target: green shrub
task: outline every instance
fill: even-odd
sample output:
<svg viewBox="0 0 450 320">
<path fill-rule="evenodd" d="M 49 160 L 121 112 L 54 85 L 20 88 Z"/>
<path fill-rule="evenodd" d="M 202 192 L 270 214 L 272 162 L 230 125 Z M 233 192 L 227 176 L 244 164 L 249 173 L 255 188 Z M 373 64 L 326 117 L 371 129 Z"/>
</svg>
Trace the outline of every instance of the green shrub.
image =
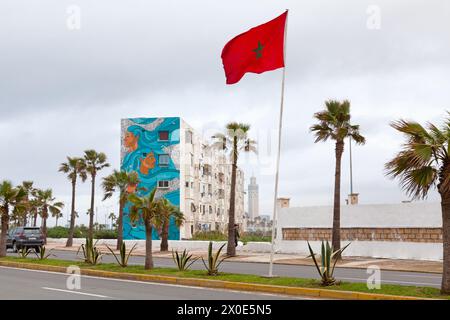
<svg viewBox="0 0 450 320">
<path fill-rule="evenodd" d="M 69 232 L 68 228 L 67 228 L 59 226 L 58 227 L 54 227 L 50 228 L 47 229 L 47 237 L 50 238 L 67 238 L 69 233 L 68 230 Z"/>
<path fill-rule="evenodd" d="M 226 244 L 223 244 L 215 254 L 212 250 L 213 244 L 210 240 L 208 248 L 208 252 L 207 263 L 205 261 L 202 256 L 202 261 L 207 271 L 207 274 L 211 276 L 215 276 L 219 274 L 219 267 L 222 262 L 226 259 L 226 257 L 221 259 L 220 256 L 222 250 Z"/>
<path fill-rule="evenodd" d="M 226 241 L 228 237 L 224 234 L 219 231 L 201 231 L 197 232 L 193 235 L 192 240 L 200 240 L 219 241 Z"/>
<path fill-rule="evenodd" d="M 255 232 L 245 232 L 239 240 L 245 243 L 250 242 L 271 242 L 271 232 L 253 231 Z"/>
<path fill-rule="evenodd" d="M 96 247 L 97 241 L 94 244 L 93 240 L 86 238 L 85 244 L 82 244 L 79 249 L 77 253 L 77 255 L 79 254 L 80 250 L 82 250 L 83 256 L 85 263 L 87 263 L 93 265 L 97 265 L 100 261 L 103 255 L 100 250 Z"/>
<path fill-rule="evenodd" d="M 174 251 L 172 249 L 172 256 L 175 263 L 176 264 L 179 271 L 184 271 L 188 270 L 190 266 L 198 260 L 198 257 L 194 258 L 192 254 L 188 254 L 190 253 L 184 249 L 183 253 L 179 254 L 178 250 Z"/>
<path fill-rule="evenodd" d="M 335 267 L 337 262 L 340 258 L 341 253 L 350 245 L 350 243 L 340 249 L 334 250 L 327 240 L 325 244 L 322 240 L 321 246 L 320 265 L 316 258 L 316 255 L 308 242 L 307 242 L 310 254 L 311 255 L 307 257 L 311 257 L 318 272 L 321 278 L 323 286 L 328 286 L 335 285 L 336 281 L 334 277 L 334 273 Z"/>
<path fill-rule="evenodd" d="M 128 253 L 129 254 L 127 254 L 125 241 L 124 243 L 123 241 L 122 244 L 120 248 L 119 255 L 116 255 L 113 249 L 107 245 L 106 246 L 108 249 L 113 255 L 116 260 L 120 266 L 124 268 L 128 266 L 128 262 L 129 258 L 134 250 L 136 249 L 137 245 L 137 243 L 135 243 Z"/>
<path fill-rule="evenodd" d="M 97 230 L 99 231 L 94 231 L 94 238 L 99 239 L 117 239 L 118 234 L 117 231 L 113 230 Z"/>
<path fill-rule="evenodd" d="M 47 228 L 47 238 L 68 238 L 69 234 L 69 228 L 59 226 L 57 227 Z M 94 230 L 94 238 L 99 239 L 117 239 L 117 230 Z M 86 238 L 88 235 L 88 228 L 84 226 L 76 226 L 74 229 L 74 238 Z"/>
</svg>

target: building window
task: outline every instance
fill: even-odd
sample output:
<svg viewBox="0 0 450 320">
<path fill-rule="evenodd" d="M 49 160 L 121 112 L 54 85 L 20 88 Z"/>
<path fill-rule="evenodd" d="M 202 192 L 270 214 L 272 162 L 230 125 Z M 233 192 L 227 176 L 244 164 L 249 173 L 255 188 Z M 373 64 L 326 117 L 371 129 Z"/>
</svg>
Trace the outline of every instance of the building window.
<svg viewBox="0 0 450 320">
<path fill-rule="evenodd" d="M 187 180 L 185 183 L 185 187 L 188 188 L 189 188 L 189 183 Z"/>
<path fill-rule="evenodd" d="M 212 185 L 210 184 L 208 184 L 208 193 L 211 197 L 212 193 Z"/>
<path fill-rule="evenodd" d="M 212 171 L 211 173 L 212 169 L 211 171 L 211 166 L 207 164 L 205 164 L 202 169 L 203 169 L 202 172 L 203 175 L 206 176 L 211 175 Z"/>
<path fill-rule="evenodd" d="M 169 187 L 169 181 L 167 180 L 159 180 L 158 183 L 158 188 L 161 189 L 168 189 Z"/>
<path fill-rule="evenodd" d="M 158 132 L 159 136 L 159 140 L 162 141 L 168 141 L 169 139 L 169 131 L 160 131 Z"/>
<path fill-rule="evenodd" d="M 170 158 L 168 154 L 160 154 L 158 159 L 159 163 L 159 166 L 162 167 L 167 167 L 169 164 Z"/>
<path fill-rule="evenodd" d="M 211 205 L 209 207 L 209 213 L 212 214 L 213 213 L 213 209 Z"/>
<path fill-rule="evenodd" d="M 219 189 L 218 192 L 219 199 L 223 199 L 225 198 L 225 194 L 224 189 Z"/>
<path fill-rule="evenodd" d="M 188 130 L 186 132 L 186 143 L 192 144 L 192 132 Z"/>
</svg>

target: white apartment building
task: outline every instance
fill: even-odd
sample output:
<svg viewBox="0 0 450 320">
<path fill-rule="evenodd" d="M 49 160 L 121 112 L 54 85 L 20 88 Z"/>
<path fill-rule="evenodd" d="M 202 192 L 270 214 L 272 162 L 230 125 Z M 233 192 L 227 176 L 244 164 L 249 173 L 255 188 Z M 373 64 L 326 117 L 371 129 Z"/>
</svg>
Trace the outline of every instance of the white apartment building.
<svg viewBox="0 0 450 320">
<path fill-rule="evenodd" d="M 221 151 L 211 147 L 212 140 L 204 140 L 194 129 L 181 119 L 180 125 L 180 210 L 184 213 L 185 223 L 180 229 L 180 239 L 190 239 L 193 234 L 199 231 L 217 230 L 226 233 L 228 224 L 229 204 L 231 185 L 231 162 L 228 155 L 224 155 Z M 239 167 L 237 173 L 236 190 L 235 221 L 242 231 L 246 229 L 246 219 L 244 209 L 244 173 Z"/>
</svg>

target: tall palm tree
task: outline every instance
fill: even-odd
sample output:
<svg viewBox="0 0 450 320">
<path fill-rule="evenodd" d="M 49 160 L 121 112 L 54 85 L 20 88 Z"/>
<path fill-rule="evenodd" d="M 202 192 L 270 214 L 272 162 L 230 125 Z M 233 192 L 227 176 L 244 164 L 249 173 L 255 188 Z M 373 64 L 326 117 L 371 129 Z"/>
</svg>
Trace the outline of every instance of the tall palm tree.
<svg viewBox="0 0 450 320">
<path fill-rule="evenodd" d="M 135 194 L 130 194 L 128 198 L 132 204 L 130 209 L 130 213 L 129 217 L 132 222 L 136 222 L 142 219 L 144 223 L 146 235 L 146 246 L 145 269 L 152 269 L 154 265 L 153 261 L 152 250 L 152 234 L 153 226 L 158 224 L 162 219 L 160 215 L 159 204 L 157 199 L 155 199 L 156 187 L 148 195 L 141 197 Z"/>
<path fill-rule="evenodd" d="M 49 216 L 49 212 L 54 216 L 60 214 L 62 209 L 64 208 L 64 203 L 55 201 L 56 200 L 53 196 L 52 190 L 48 189 L 44 190 L 38 189 L 36 195 L 38 205 L 42 220 L 42 232 L 44 236 L 44 243 L 47 244 L 47 220 Z"/>
<path fill-rule="evenodd" d="M 91 178 L 91 201 L 89 215 L 89 226 L 88 237 L 91 241 L 93 240 L 94 226 L 94 216 L 95 194 L 95 184 L 97 173 L 101 170 L 105 168 L 110 166 L 108 162 L 107 163 L 107 158 L 105 154 L 101 152 L 99 153 L 94 150 L 86 150 L 84 155 L 84 159 L 86 166 L 86 170 Z"/>
<path fill-rule="evenodd" d="M 333 221 L 332 238 L 332 245 L 334 250 L 340 249 L 340 202 L 341 160 L 344 149 L 344 142 L 347 137 L 351 137 L 357 144 L 365 144 L 365 138 L 359 133 L 359 125 L 351 125 L 350 103 L 347 99 L 342 102 L 334 100 L 329 100 L 325 102 L 326 109 L 322 111 L 315 113 L 314 116 L 319 122 L 309 129 L 315 134 L 315 143 L 322 141 L 326 141 L 330 139 L 335 141 L 335 173 L 334 196 Z"/>
<path fill-rule="evenodd" d="M 113 173 L 103 179 L 102 185 L 104 190 L 104 196 L 103 201 L 111 197 L 117 191 L 120 193 L 119 198 L 119 210 L 118 227 L 117 250 L 120 250 L 123 240 L 123 211 L 129 195 L 135 188 L 139 182 L 139 178 L 137 172 L 129 172 L 114 170 Z"/>
<path fill-rule="evenodd" d="M 180 211 L 178 206 L 174 206 L 170 201 L 165 198 L 159 198 L 159 206 L 158 208 L 160 213 L 161 221 L 159 221 L 157 226 L 160 230 L 161 243 L 160 244 L 160 251 L 163 252 L 168 251 L 168 238 L 169 232 L 170 220 L 173 219 L 176 226 L 179 227 L 183 224 L 184 220 L 183 213 Z"/>
<path fill-rule="evenodd" d="M 24 197 L 23 202 L 25 209 L 23 215 L 23 226 L 26 226 L 28 222 L 28 215 L 30 214 L 31 206 L 31 199 L 33 192 L 34 188 L 33 187 L 33 181 L 23 181 L 21 186 L 24 191 L 26 194 Z"/>
<path fill-rule="evenodd" d="M 0 257 L 6 256 L 6 245 L 7 235 L 10 217 L 10 214 L 16 211 L 24 209 L 22 203 L 22 201 L 26 195 L 24 190 L 20 187 L 14 187 L 10 181 L 2 181 L 0 184 L 0 206 L 1 226 L 0 249 Z"/>
<path fill-rule="evenodd" d="M 256 141 L 248 138 L 248 132 L 250 129 L 250 125 L 236 122 L 231 122 L 226 125 L 226 134 L 218 133 L 213 136 L 214 140 L 213 146 L 224 151 L 229 151 L 232 164 L 231 184 L 229 210 L 228 233 L 227 256 L 236 256 L 235 241 L 235 209 L 236 187 L 236 178 L 238 158 L 241 151 L 248 152 L 256 152 Z"/>
<path fill-rule="evenodd" d="M 443 271 L 441 289 L 442 294 L 450 294 L 450 158 L 449 154 L 450 142 L 450 111 L 441 129 L 429 122 L 425 128 L 417 122 L 401 120 L 391 123 L 391 127 L 404 134 L 406 140 L 401 151 L 390 161 L 385 166 L 387 175 L 393 178 L 399 178 L 401 186 L 409 196 L 415 199 L 421 199 L 426 198 L 430 190 L 436 188 L 441 198 L 443 242 Z"/>
<path fill-rule="evenodd" d="M 67 162 L 61 163 L 58 171 L 66 174 L 72 186 L 71 211 L 69 233 L 68 238 L 66 243 L 66 247 L 72 247 L 75 225 L 76 216 L 75 211 L 76 187 L 77 179 L 80 178 L 84 183 L 87 178 L 86 165 L 83 158 L 73 157 L 67 157 Z"/>
<path fill-rule="evenodd" d="M 113 224 L 114 226 L 116 219 L 117 221 L 117 217 L 114 212 L 111 212 L 108 217 L 109 220 L 111 220 L 111 228 L 113 228 Z"/>
<path fill-rule="evenodd" d="M 57 213 L 59 212 L 53 212 L 52 215 L 53 218 L 55 218 L 55 226 L 58 227 L 58 220 L 63 217 L 63 213 L 61 212 Z"/>
</svg>

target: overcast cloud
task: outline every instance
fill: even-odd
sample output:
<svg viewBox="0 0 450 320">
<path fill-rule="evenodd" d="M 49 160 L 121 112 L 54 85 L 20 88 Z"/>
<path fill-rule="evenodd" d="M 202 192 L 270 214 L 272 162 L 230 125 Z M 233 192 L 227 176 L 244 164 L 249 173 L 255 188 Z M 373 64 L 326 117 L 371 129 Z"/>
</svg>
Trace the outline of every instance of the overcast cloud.
<svg viewBox="0 0 450 320">
<path fill-rule="evenodd" d="M 251 123 L 253 136 L 260 141 L 261 155 L 241 158 L 248 179 L 254 172 L 260 185 L 261 213 L 270 214 L 272 209 L 274 156 L 280 95 L 281 69 L 260 75 L 248 74 L 237 84 L 226 87 L 220 56 L 221 51 L 226 42 L 239 33 L 273 18 L 289 8 L 284 128 L 280 180 L 280 196 L 291 197 L 292 205 L 328 205 L 332 203 L 334 171 L 334 146 L 332 142 L 315 144 L 308 128 L 314 122 L 312 114 L 323 108 L 325 99 L 351 99 L 353 122 L 360 124 L 367 141 L 366 146 L 354 147 L 354 191 L 360 193 L 360 203 L 395 203 L 406 199 L 396 182 L 383 176 L 383 165 L 398 149 L 403 139 L 389 127 L 389 121 L 400 118 L 439 122 L 450 108 L 450 4 L 447 0 L 421 1 L 338 1 L 235 1 L 181 1 L 43 0 L 39 1 L 1 0 L 0 7 L 0 131 L 1 140 L 0 179 L 8 179 L 16 183 L 29 178 L 39 187 L 51 187 L 58 198 L 66 201 L 65 219 L 69 211 L 70 185 L 64 176 L 56 171 L 66 156 L 81 155 L 84 149 L 92 148 L 106 152 L 114 169 L 119 167 L 120 119 L 126 117 L 180 116 L 204 134 L 221 129 L 227 121 L 236 120 Z M 89 183 L 79 186 L 78 210 L 83 223 L 88 222 L 85 213 L 89 203 Z M 81 30 L 69 30 L 67 8 L 73 4 L 81 10 Z M 375 4 L 381 11 L 381 29 L 369 29 L 367 8 Z M 349 193 L 348 148 L 347 144 L 343 162 L 342 197 Z M 109 211 L 116 210 L 115 200 L 103 202 L 98 196 L 99 223 Z M 427 201 L 437 201 L 437 193 L 432 193 Z"/>
</svg>

